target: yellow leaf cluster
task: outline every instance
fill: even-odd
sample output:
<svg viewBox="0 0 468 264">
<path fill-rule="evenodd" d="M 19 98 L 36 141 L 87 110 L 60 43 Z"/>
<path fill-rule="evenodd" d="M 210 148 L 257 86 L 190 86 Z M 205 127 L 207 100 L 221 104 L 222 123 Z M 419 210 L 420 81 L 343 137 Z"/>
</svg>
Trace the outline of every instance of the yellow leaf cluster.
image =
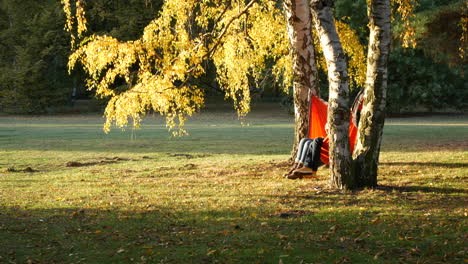
<svg viewBox="0 0 468 264">
<path fill-rule="evenodd" d="M 77 0 L 76 3 L 76 11 L 77 27 L 77 31 L 79 36 L 80 36 L 85 32 L 87 31 L 86 23 L 87 23 L 85 15 L 85 10 L 84 6 L 85 2 L 84 0 Z"/>
<path fill-rule="evenodd" d="M 83 40 L 81 44 L 72 54 L 69 59 L 70 70 L 79 62 L 89 76 L 87 82 L 88 88 L 94 90 L 97 96 L 110 98 L 105 111 L 106 122 L 104 128 L 107 132 L 113 124 L 121 128 L 126 127 L 131 119 L 133 126 L 138 126 L 142 116 L 151 110 L 165 116 L 168 128 L 178 135 L 186 133 L 183 129 L 185 119 L 200 109 L 204 103 L 204 95 L 202 90 L 190 82 L 204 73 L 203 63 L 211 58 L 217 67 L 218 79 L 226 93 L 226 97 L 232 98 L 239 115 L 243 117 L 250 109 L 250 79 L 259 80 L 268 59 L 278 62 L 270 65 L 279 78 L 289 81 L 292 76 L 284 17 L 276 6 L 276 1 L 266 0 L 247 3 L 242 0 L 225 1 L 219 0 L 174 0 L 165 2 L 159 16 L 146 26 L 141 37 L 137 40 L 122 42 L 110 36 L 92 36 Z M 78 37 L 86 30 L 84 14 L 84 0 L 76 0 L 78 29 Z M 63 0 L 65 12 L 67 16 L 67 30 L 72 31 L 74 22 L 70 6 L 70 0 Z M 115 83 L 121 82 L 125 80 L 126 86 L 116 87 Z"/>
<path fill-rule="evenodd" d="M 213 54 L 213 60 L 217 68 L 218 81 L 226 92 L 226 96 L 233 99 L 235 107 L 241 117 L 249 111 L 250 105 L 250 84 L 249 79 L 252 78 L 256 82 L 262 78 L 262 70 L 265 68 L 267 59 L 273 59 L 276 63 L 273 67 L 273 72 L 277 77 L 281 77 L 286 74 L 293 74 L 288 70 L 284 70 L 291 68 L 292 64 L 284 63 L 291 61 L 287 61 L 283 58 L 288 52 L 288 46 L 286 28 L 284 17 L 275 6 L 275 1 L 257 1 L 260 3 L 254 3 L 250 9 L 248 14 L 232 23 L 223 39 L 223 43 L 219 49 Z M 237 1 L 237 7 L 227 11 L 225 16 L 220 20 L 220 24 L 225 24 L 238 14 L 238 10 L 242 10 L 245 6 L 244 1 Z M 290 75 L 286 79 L 291 80 Z"/>
<path fill-rule="evenodd" d="M 71 5 L 69 0 L 61 0 L 61 2 L 63 6 L 63 10 L 66 16 L 66 20 L 65 29 L 66 30 L 69 32 L 71 32 L 73 28 L 73 17 L 71 9 Z"/>
<path fill-rule="evenodd" d="M 189 85 L 188 77 L 196 77 L 203 73 L 201 63 L 206 53 L 206 49 L 199 39 L 190 37 L 186 25 L 196 5 L 196 1 L 169 1 L 165 5 L 161 15 L 146 27 L 142 36 L 139 40 L 123 42 L 108 36 L 93 36 L 85 40 L 81 46 L 73 52 L 69 59 L 69 67 L 72 68 L 78 61 L 89 75 L 87 86 L 91 89 L 95 89 L 96 96 L 110 97 L 105 112 L 106 122 L 103 130 L 108 131 L 112 124 L 124 128 L 131 119 L 134 127 L 138 127 L 142 116 L 150 110 L 157 112 L 167 117 L 167 125 L 169 129 L 180 128 L 173 133 L 178 134 L 186 133 L 182 127 L 187 116 L 190 116 L 204 104 L 203 92 L 199 88 Z M 118 80 L 125 80 L 127 87 L 116 89 L 115 84 Z"/>
<path fill-rule="evenodd" d="M 343 48 L 343 50 L 347 57 L 348 73 L 350 83 L 351 87 L 363 87 L 365 83 L 366 73 L 366 63 L 365 46 L 360 43 L 358 35 L 356 31 L 350 28 L 350 26 L 343 22 L 339 21 L 335 21 L 336 28 Z M 324 57 L 323 52 L 320 45 L 316 45 L 317 51 L 316 58 L 318 67 L 326 71 L 327 69 L 326 61 Z M 319 43 L 318 37 L 314 29 L 312 32 L 315 43 Z"/>
<path fill-rule="evenodd" d="M 71 5 L 69 0 L 61 0 L 61 2 L 63 6 L 63 10 L 65 14 L 66 18 L 65 29 L 67 32 L 72 32 L 74 23 L 73 16 L 71 9 Z M 73 47 L 75 43 L 75 39 L 74 34 L 71 34 L 71 46 Z"/>
<path fill-rule="evenodd" d="M 365 46 L 361 44 L 357 33 L 355 30 L 351 29 L 349 25 L 340 21 L 336 21 L 337 31 L 343 46 L 343 49 L 348 58 L 348 73 L 350 80 L 350 84 L 353 86 L 358 86 L 363 87 L 365 83 L 367 66 L 366 63 Z"/>
<path fill-rule="evenodd" d="M 60 0 L 63 6 L 63 10 L 66 16 L 65 30 L 72 33 L 74 29 L 75 22 L 77 26 L 76 29 L 78 36 L 81 37 L 83 33 L 87 31 L 87 26 L 86 28 L 87 21 L 85 15 L 85 0 L 76 0 L 75 5 L 75 14 L 73 14 L 70 0 Z M 71 33 L 71 47 L 75 47 L 75 35 Z"/>
<path fill-rule="evenodd" d="M 464 59 L 466 56 L 467 51 L 468 47 L 468 0 L 466 0 L 463 8 L 462 17 L 460 23 L 460 27 L 461 25 L 462 32 L 460 40 L 459 54 L 460 58 Z"/>
<path fill-rule="evenodd" d="M 400 33 L 400 37 L 402 40 L 402 46 L 406 48 L 415 48 L 417 43 L 415 37 L 415 28 L 412 23 L 415 17 L 414 10 L 418 4 L 416 0 L 392 0 L 392 4 L 397 5 L 397 12 L 400 14 L 403 25 L 404 30 Z"/>
</svg>

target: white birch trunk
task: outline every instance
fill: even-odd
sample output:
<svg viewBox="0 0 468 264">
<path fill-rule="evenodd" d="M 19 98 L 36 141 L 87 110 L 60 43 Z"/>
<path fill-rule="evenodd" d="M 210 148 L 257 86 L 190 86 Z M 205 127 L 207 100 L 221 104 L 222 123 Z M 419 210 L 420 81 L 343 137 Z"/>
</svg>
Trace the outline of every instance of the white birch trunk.
<svg viewBox="0 0 468 264">
<path fill-rule="evenodd" d="M 351 158 L 348 133 L 349 129 L 349 90 L 346 60 L 342 46 L 338 35 L 336 29 L 332 12 L 333 0 L 311 0 L 311 7 L 315 25 L 327 65 L 328 71 L 329 90 L 328 111 L 329 138 L 330 174 L 330 185 L 335 188 L 354 188 L 354 180 L 351 174 Z"/>
<path fill-rule="evenodd" d="M 318 74 L 315 61 L 313 39 L 311 33 L 311 15 L 308 0 L 285 0 L 284 4 L 288 28 L 288 32 L 293 59 L 294 78 L 293 91 L 293 95 L 295 115 L 295 135 L 293 148 L 291 154 L 294 159 L 300 139 L 307 136 L 308 128 L 309 98 L 310 93 L 316 95 L 319 93 L 318 82 Z"/>
<path fill-rule="evenodd" d="M 375 187 L 377 184 L 377 177 L 378 163 L 383 130 L 385 115 L 386 96 L 388 72 L 387 67 L 390 48 L 391 36 L 391 21 L 390 23 L 391 11 L 390 0 L 370 0 L 368 3 L 368 9 L 370 36 L 368 49 L 366 82 L 364 93 L 364 103 L 360 118 L 358 135 L 356 147 L 353 154 L 355 173 L 358 185 L 362 187 Z"/>
</svg>

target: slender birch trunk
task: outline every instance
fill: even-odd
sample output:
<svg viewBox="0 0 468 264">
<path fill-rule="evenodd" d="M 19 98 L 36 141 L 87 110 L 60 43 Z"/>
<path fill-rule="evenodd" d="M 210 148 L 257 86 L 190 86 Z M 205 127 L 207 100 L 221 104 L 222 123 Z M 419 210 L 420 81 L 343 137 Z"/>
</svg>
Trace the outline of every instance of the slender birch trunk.
<svg viewBox="0 0 468 264">
<path fill-rule="evenodd" d="M 295 116 L 295 130 L 294 143 L 291 154 L 292 159 L 294 159 L 300 139 L 306 137 L 308 132 L 309 94 L 319 95 L 318 74 L 315 61 L 313 39 L 311 33 L 311 15 L 308 0 L 285 0 L 284 4 L 288 28 L 288 32 L 293 58 L 294 80 L 293 89 L 293 93 Z"/>
<path fill-rule="evenodd" d="M 346 60 L 342 46 L 338 35 L 336 29 L 332 12 L 333 0 L 311 0 L 311 6 L 314 23 L 317 31 L 326 61 L 328 70 L 329 89 L 328 112 L 329 138 L 330 174 L 330 183 L 332 187 L 339 188 L 354 188 L 354 179 L 351 174 L 351 158 L 348 133 L 349 129 L 349 87 Z"/>
<path fill-rule="evenodd" d="M 377 185 L 377 177 L 378 163 L 383 130 L 385 115 L 385 109 L 388 71 L 387 67 L 390 48 L 391 34 L 391 11 L 390 0 L 370 0 L 368 3 L 368 10 L 370 34 L 367 62 L 367 71 L 365 88 L 364 93 L 364 104 L 361 113 L 359 130 L 356 147 L 353 154 L 354 162 L 354 168 L 358 186 L 363 187 L 373 187 Z"/>
</svg>

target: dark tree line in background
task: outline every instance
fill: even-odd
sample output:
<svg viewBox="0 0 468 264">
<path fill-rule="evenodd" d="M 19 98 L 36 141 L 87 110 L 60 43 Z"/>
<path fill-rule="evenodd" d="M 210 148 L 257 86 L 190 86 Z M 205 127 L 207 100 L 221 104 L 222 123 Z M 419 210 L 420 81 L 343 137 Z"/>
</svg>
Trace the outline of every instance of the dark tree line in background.
<svg viewBox="0 0 468 264">
<path fill-rule="evenodd" d="M 79 98 L 91 98 L 90 94 L 85 91 L 82 72 L 76 70 L 69 74 L 67 64 L 70 51 L 70 34 L 64 30 L 65 16 L 60 1 L 54 0 L 35 1 L 29 0 L 0 0 L 0 112 L 13 113 L 52 113 L 65 110 L 72 102 L 72 96 Z M 95 0 L 90 2 L 87 14 L 90 30 L 94 32 L 100 32 L 117 37 L 124 40 L 137 38 L 142 30 L 155 15 L 161 4 L 154 1 L 146 5 L 145 1 L 137 0 L 128 1 L 120 0 Z"/>
<path fill-rule="evenodd" d="M 51 113 L 65 111 L 71 106 L 73 94 L 77 98 L 92 98 L 90 94 L 85 91 L 82 72 L 75 70 L 69 76 L 67 68 L 67 62 L 70 51 L 70 35 L 63 30 L 65 19 L 60 1 L 54 0 L 35 1 L 29 0 L 0 0 L 0 112 L 9 113 Z M 415 19 L 417 47 L 412 49 L 399 46 L 398 32 L 402 29 L 398 24 L 394 28 L 394 38 L 389 65 L 389 76 L 387 102 L 387 111 L 394 113 L 423 110 L 430 111 L 464 111 L 468 105 L 468 85 L 465 80 L 468 73 L 467 61 L 458 56 L 462 31 L 459 25 L 460 18 L 466 15 L 465 0 L 420 0 Z M 140 0 L 96 0 L 88 1 L 87 16 L 90 31 L 108 34 L 123 40 L 136 39 L 150 20 L 156 16 L 162 4 L 161 0 L 144 1 Z M 361 0 L 336 0 L 335 17 L 345 21 L 360 33 L 362 43 L 367 43 L 367 33 L 366 0 Z M 265 82 L 254 88 L 263 97 L 284 97 L 286 102 L 289 97 L 280 93 L 279 84 L 269 77 L 266 69 Z M 216 69 L 207 64 L 207 77 L 197 81 L 206 83 L 206 89 L 216 91 L 217 87 L 210 74 Z M 326 80 L 324 73 L 319 73 L 320 80 Z M 321 94 L 326 96 L 328 88 L 324 88 Z"/>
<path fill-rule="evenodd" d="M 68 36 L 63 31 L 63 16 L 56 1 L 45 1 L 41 4 L 36 1 L 21 1 L 2 1 L 0 11 L 0 107 L 3 112 L 22 113 L 33 113 L 42 112 L 50 105 L 61 105 L 65 104 L 70 90 L 73 85 L 73 77 L 66 74 L 66 67 L 68 50 Z"/>
</svg>

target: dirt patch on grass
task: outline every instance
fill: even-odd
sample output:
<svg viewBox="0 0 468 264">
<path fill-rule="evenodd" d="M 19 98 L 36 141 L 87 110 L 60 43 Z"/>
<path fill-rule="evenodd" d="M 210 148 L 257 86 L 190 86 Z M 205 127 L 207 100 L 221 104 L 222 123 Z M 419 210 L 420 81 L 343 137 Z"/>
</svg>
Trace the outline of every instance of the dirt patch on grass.
<svg viewBox="0 0 468 264">
<path fill-rule="evenodd" d="M 81 167 L 99 165 L 103 165 L 115 163 L 119 161 L 134 161 L 133 159 L 125 158 L 123 158 L 115 156 L 116 157 L 103 157 L 100 161 L 90 162 L 86 162 L 70 161 L 65 163 L 65 167 Z"/>
<path fill-rule="evenodd" d="M 188 163 L 190 164 L 185 164 L 184 166 L 179 168 L 179 170 L 193 170 L 197 168 L 198 166 L 196 164 Z"/>
<path fill-rule="evenodd" d="M 310 215 L 314 213 L 310 211 L 298 210 L 292 210 L 288 211 L 278 212 L 279 213 L 268 215 L 271 217 L 288 218 L 305 216 L 306 215 Z"/>
<path fill-rule="evenodd" d="M 83 162 L 85 163 L 74 161 L 70 161 L 66 163 L 65 164 L 66 167 L 82 167 L 87 166 L 102 165 L 107 164 L 116 163 L 116 161 L 102 160 L 98 162 Z"/>
<path fill-rule="evenodd" d="M 209 157 L 213 155 L 205 154 L 194 154 L 178 153 L 168 153 L 166 154 L 170 157 L 179 157 L 189 159 L 200 158 Z"/>
<path fill-rule="evenodd" d="M 13 173 L 18 172 L 26 172 L 30 173 L 37 172 L 40 170 L 32 169 L 34 168 L 27 166 L 29 167 L 27 167 L 23 169 L 15 169 L 14 167 L 10 167 L 6 169 L 5 168 L 5 172 Z"/>
</svg>

